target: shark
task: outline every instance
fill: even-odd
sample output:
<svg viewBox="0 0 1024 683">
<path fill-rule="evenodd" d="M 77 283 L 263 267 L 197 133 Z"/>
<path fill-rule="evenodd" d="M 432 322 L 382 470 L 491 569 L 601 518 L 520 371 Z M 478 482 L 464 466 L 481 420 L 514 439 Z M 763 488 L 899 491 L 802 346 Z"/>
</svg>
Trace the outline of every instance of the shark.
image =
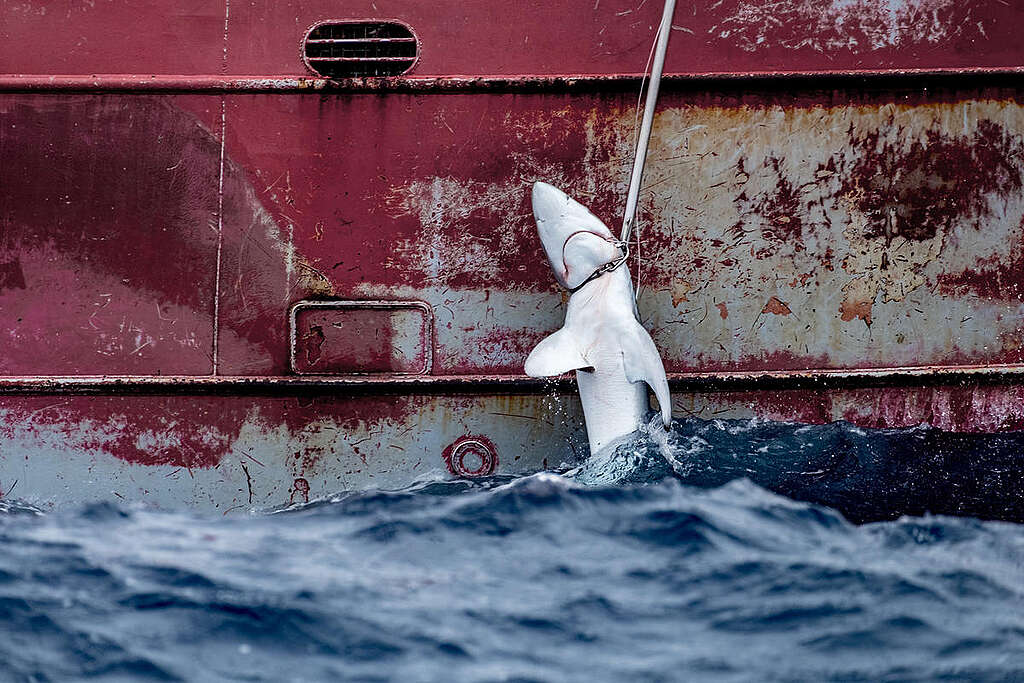
<svg viewBox="0 0 1024 683">
<path fill-rule="evenodd" d="M 532 186 L 532 207 L 540 239 L 556 281 L 570 293 L 563 327 L 541 341 L 526 358 L 524 372 L 531 377 L 553 377 L 575 370 L 591 453 L 595 453 L 614 441 L 634 432 L 645 424 L 650 410 L 648 386 L 656 395 L 662 424 L 668 428 L 672 419 L 670 394 L 662 359 L 650 335 L 640 323 L 631 275 L 623 265 L 628 257 L 628 246 L 618 241 L 606 225 L 585 207 L 552 185 L 538 181 Z"/>
</svg>

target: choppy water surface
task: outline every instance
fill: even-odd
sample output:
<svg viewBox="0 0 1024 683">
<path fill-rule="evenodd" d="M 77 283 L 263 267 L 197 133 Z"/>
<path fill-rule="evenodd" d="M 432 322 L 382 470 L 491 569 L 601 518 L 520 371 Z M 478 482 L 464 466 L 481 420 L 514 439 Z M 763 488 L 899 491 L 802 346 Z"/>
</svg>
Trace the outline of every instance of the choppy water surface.
<svg viewBox="0 0 1024 683">
<path fill-rule="evenodd" d="M 102 504 L 39 515 L 29 506 L 8 503 L 0 517 L 0 680 L 404 680 L 933 680 L 1019 680 L 1024 677 L 1024 530 L 1016 523 L 947 516 L 897 517 L 932 509 L 1019 520 L 1022 436 L 960 437 L 924 430 L 866 432 L 841 424 L 821 427 L 694 421 L 680 423 L 670 438 L 640 436 L 568 473 L 470 482 L 432 482 L 399 492 L 346 493 L 300 508 L 223 519 Z"/>
</svg>

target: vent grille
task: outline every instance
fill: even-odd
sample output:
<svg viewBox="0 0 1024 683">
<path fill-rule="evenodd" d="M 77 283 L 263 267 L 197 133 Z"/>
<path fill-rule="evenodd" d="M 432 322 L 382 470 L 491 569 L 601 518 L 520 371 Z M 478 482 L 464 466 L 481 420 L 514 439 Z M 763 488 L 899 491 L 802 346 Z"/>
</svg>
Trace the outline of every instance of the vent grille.
<svg viewBox="0 0 1024 683">
<path fill-rule="evenodd" d="M 309 68 L 321 76 L 334 79 L 360 77 L 372 77 L 395 76 L 403 74 L 413 67 L 418 57 L 418 41 L 409 27 L 395 21 L 379 22 L 359 21 L 355 22 L 327 22 L 316 25 L 309 31 L 304 42 L 304 57 Z"/>
</svg>

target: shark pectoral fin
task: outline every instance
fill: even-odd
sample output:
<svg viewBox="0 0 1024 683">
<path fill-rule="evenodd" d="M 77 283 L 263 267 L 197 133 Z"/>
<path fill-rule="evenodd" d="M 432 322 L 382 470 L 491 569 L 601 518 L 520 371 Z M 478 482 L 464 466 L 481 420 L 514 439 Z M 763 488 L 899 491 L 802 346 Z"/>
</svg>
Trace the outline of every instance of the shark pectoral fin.
<svg viewBox="0 0 1024 683">
<path fill-rule="evenodd" d="M 545 377 L 556 376 L 577 369 L 589 368 L 590 364 L 582 355 L 566 328 L 562 328 L 541 341 L 530 353 L 525 363 L 524 370 L 526 374 L 532 377 Z"/>
<path fill-rule="evenodd" d="M 638 323 L 630 328 L 622 341 L 623 365 L 626 378 L 632 383 L 646 382 L 654 392 L 659 404 L 663 425 L 668 428 L 671 422 L 671 399 L 665 371 L 660 355 L 650 336 L 644 328 Z"/>
</svg>

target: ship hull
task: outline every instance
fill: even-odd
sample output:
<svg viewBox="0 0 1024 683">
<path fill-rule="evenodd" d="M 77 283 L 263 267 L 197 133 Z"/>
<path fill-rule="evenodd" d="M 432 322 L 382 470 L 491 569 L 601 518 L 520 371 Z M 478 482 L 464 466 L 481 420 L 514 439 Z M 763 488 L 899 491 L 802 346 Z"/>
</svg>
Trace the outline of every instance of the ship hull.
<svg viewBox="0 0 1024 683">
<path fill-rule="evenodd" d="M 528 208 L 534 180 L 552 182 L 615 226 L 628 184 L 640 78 L 659 8 L 585 2 L 507 15 L 491 2 L 458 7 L 467 27 L 459 47 L 445 31 L 454 9 L 410 5 L 391 18 L 413 27 L 423 50 L 412 73 L 400 78 L 328 80 L 311 75 L 297 53 L 308 26 L 327 19 L 366 19 L 310 3 L 302 10 L 199 2 L 168 19 L 158 5 L 124 19 L 142 36 L 161 20 L 168 48 L 100 42 L 101 27 L 118 20 L 106 6 L 41 16 L 22 3 L 0 3 L 7 35 L 0 77 L 0 317 L 0 494 L 49 503 L 116 498 L 224 511 L 302 502 L 352 488 L 399 487 L 424 479 L 525 473 L 577 462 L 585 453 L 582 416 L 571 380 L 540 384 L 521 374 L 528 350 L 562 323 L 566 298 L 552 281 Z M 948 431 L 1001 432 L 1024 428 L 1024 103 L 1022 50 L 1012 32 L 1021 10 L 998 4 L 915 0 L 883 11 L 866 2 L 843 3 L 821 14 L 791 2 L 770 27 L 756 20 L 756 4 L 722 3 L 682 22 L 673 36 L 645 174 L 633 267 L 643 321 L 665 359 L 678 417 L 761 419 L 819 423 L 842 419 L 864 427 L 934 426 Z M 583 19 L 572 32 L 558 22 L 565 12 Z M 30 50 L 45 29 L 49 51 Z"/>
</svg>

